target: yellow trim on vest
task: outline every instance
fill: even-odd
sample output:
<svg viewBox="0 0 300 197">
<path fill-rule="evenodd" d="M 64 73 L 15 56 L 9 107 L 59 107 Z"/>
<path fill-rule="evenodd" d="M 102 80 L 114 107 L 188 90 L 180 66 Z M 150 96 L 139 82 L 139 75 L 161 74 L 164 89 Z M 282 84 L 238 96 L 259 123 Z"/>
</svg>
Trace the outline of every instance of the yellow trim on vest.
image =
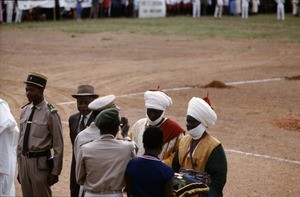
<svg viewBox="0 0 300 197">
<path fill-rule="evenodd" d="M 193 158 L 193 162 L 197 164 L 194 170 L 201 171 L 203 172 L 205 170 L 205 166 L 209 157 L 212 152 L 220 143 L 216 138 L 207 134 L 199 143 L 196 148 L 196 151 L 194 151 Z M 189 149 L 192 138 L 190 135 L 188 135 L 181 139 L 179 149 L 179 162 L 182 168 L 187 168 L 192 169 L 192 163 L 190 157 L 190 152 L 187 156 L 183 164 L 183 161 L 184 157 Z"/>
<path fill-rule="evenodd" d="M 175 155 L 177 149 L 178 149 L 180 141 L 179 137 L 176 137 L 176 141 L 174 147 L 168 151 L 164 153 L 163 158 L 163 162 L 167 165 L 172 168 L 172 162 Z M 169 141 L 168 143 L 170 143 Z"/>
</svg>

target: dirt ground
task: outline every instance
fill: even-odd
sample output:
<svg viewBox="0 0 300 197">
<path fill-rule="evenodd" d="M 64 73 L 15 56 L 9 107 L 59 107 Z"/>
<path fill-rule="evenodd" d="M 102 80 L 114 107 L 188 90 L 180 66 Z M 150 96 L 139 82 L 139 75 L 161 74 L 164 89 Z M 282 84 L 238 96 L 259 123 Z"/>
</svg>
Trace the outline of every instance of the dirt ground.
<svg viewBox="0 0 300 197">
<path fill-rule="evenodd" d="M 44 30 L 26 30 L 8 29 L 0 32 L 0 97 L 8 102 L 14 115 L 18 122 L 21 108 L 27 102 L 23 82 L 29 72 L 33 71 L 45 74 L 48 78 L 48 82 L 44 97 L 58 109 L 62 119 L 65 145 L 63 170 L 58 183 L 53 186 L 53 196 L 69 196 L 69 173 L 71 157 L 71 148 L 67 121 L 69 116 L 77 111 L 72 94 L 76 92 L 77 86 L 81 84 L 89 84 L 95 86 L 95 91 L 101 95 L 113 94 L 117 96 L 117 103 L 121 108 L 121 116 L 127 116 L 131 125 L 140 118 L 145 116 L 143 97 L 142 93 L 151 88 L 169 89 L 168 93 L 173 100 L 173 106 L 165 115 L 170 118 L 177 121 L 184 129 L 187 105 L 192 96 L 203 97 L 209 92 L 212 104 L 218 116 L 217 124 L 207 131 L 220 140 L 225 148 L 228 162 L 228 172 L 227 181 L 224 191 L 224 196 L 300 196 L 300 82 L 296 77 L 289 81 L 285 77 L 300 76 L 300 44 L 269 43 L 252 41 L 200 40 L 185 36 L 150 36 L 142 35 L 101 33 L 95 34 L 74 34 Z M 232 82 L 249 82 L 232 84 L 230 88 L 202 87 L 215 80 L 228 85 Z M 22 196 L 19 184 L 16 182 L 17 195 Z M 264 79 L 274 79 L 272 80 L 258 81 Z M 182 89 L 174 88 L 186 87 Z"/>
</svg>

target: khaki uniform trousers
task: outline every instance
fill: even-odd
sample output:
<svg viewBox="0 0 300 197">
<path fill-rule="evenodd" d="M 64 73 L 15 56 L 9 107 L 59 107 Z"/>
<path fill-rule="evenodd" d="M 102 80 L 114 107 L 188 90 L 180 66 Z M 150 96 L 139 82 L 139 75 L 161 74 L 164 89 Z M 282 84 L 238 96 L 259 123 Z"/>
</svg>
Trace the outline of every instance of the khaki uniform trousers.
<svg viewBox="0 0 300 197">
<path fill-rule="evenodd" d="M 28 196 L 33 197 L 50 197 L 52 196 L 52 192 L 47 182 L 47 179 L 50 173 L 50 169 L 47 165 L 47 156 L 37 157 L 28 158 L 28 157 L 21 155 L 21 158 L 19 166 L 19 179 L 21 184 L 22 192 L 24 197 Z"/>
</svg>

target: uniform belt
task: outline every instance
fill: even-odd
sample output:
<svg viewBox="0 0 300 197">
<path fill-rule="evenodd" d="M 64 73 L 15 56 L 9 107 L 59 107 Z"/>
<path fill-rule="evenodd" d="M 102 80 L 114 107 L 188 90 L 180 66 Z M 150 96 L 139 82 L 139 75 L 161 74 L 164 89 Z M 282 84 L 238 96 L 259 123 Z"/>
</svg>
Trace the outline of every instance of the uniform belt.
<svg viewBox="0 0 300 197">
<path fill-rule="evenodd" d="M 91 193 L 103 195 L 112 194 L 122 193 L 122 190 L 109 190 L 95 191 L 90 191 L 86 190 L 86 192 Z"/>
<path fill-rule="evenodd" d="M 22 152 L 23 155 L 29 158 L 35 157 L 50 156 L 51 154 L 50 150 L 45 150 L 47 151 L 37 152 L 25 152 L 27 153 Z"/>
</svg>

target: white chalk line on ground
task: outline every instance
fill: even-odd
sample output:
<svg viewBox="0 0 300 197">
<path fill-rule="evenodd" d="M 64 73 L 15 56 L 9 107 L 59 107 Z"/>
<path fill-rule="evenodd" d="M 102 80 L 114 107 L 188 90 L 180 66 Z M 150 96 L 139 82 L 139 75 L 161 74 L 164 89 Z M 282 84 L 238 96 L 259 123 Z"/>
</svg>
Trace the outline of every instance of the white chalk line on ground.
<svg viewBox="0 0 300 197">
<path fill-rule="evenodd" d="M 283 162 L 291 163 L 296 164 L 300 164 L 300 161 L 297 161 L 285 159 L 277 157 L 273 157 L 268 155 L 264 155 L 253 153 L 246 152 L 230 149 L 225 149 L 226 152 L 236 153 L 238 154 L 242 154 L 247 156 L 251 156 L 263 158 L 270 159 Z"/>
<path fill-rule="evenodd" d="M 263 158 L 270 159 L 283 162 L 298 164 L 300 164 L 300 161 L 297 161 L 289 160 L 281 158 L 258 154 L 245 152 L 231 149 L 225 149 L 226 152 L 228 152 L 246 155 L 247 156 L 251 156 Z M 244 81 L 232 82 L 225 83 L 225 85 L 238 85 L 256 83 L 261 83 L 274 81 L 278 81 L 283 79 L 285 78 L 271 78 L 271 79 L 251 80 Z M 161 90 L 167 92 L 172 91 L 176 91 L 192 89 L 195 87 L 180 87 L 176 88 L 163 89 Z M 127 97 L 143 95 L 145 93 L 143 92 L 139 93 L 125 94 L 124 95 L 116 96 L 117 97 Z M 68 101 L 70 102 L 65 102 L 57 103 L 57 105 L 65 105 L 74 104 L 77 102 L 73 101 Z M 63 124 L 68 124 L 68 122 L 66 121 L 62 121 Z"/>
<path fill-rule="evenodd" d="M 70 102 L 62 102 L 56 104 L 58 105 L 64 105 L 75 104 L 77 102 L 73 101 L 68 101 Z"/>
<path fill-rule="evenodd" d="M 226 85 L 238 85 L 254 83 L 261 83 L 274 81 L 278 81 L 283 79 L 285 78 L 273 78 L 269 79 L 253 80 L 242 81 L 234 82 L 228 82 L 224 84 Z M 176 88 L 162 89 L 162 91 L 168 92 L 172 91 L 176 91 L 192 89 L 195 87 L 178 87 Z M 141 92 L 139 93 L 126 94 L 117 96 L 115 97 L 127 97 L 143 95 L 144 93 L 145 92 Z M 74 104 L 77 102 L 73 101 L 70 101 L 66 102 L 62 102 L 56 104 L 58 105 L 65 105 Z"/>
<path fill-rule="evenodd" d="M 270 79 L 253 80 L 243 81 L 236 82 L 232 82 L 224 83 L 227 85 L 238 85 L 245 84 L 256 83 L 260 83 L 274 81 L 278 81 L 283 79 L 285 78 L 272 78 Z"/>
</svg>

